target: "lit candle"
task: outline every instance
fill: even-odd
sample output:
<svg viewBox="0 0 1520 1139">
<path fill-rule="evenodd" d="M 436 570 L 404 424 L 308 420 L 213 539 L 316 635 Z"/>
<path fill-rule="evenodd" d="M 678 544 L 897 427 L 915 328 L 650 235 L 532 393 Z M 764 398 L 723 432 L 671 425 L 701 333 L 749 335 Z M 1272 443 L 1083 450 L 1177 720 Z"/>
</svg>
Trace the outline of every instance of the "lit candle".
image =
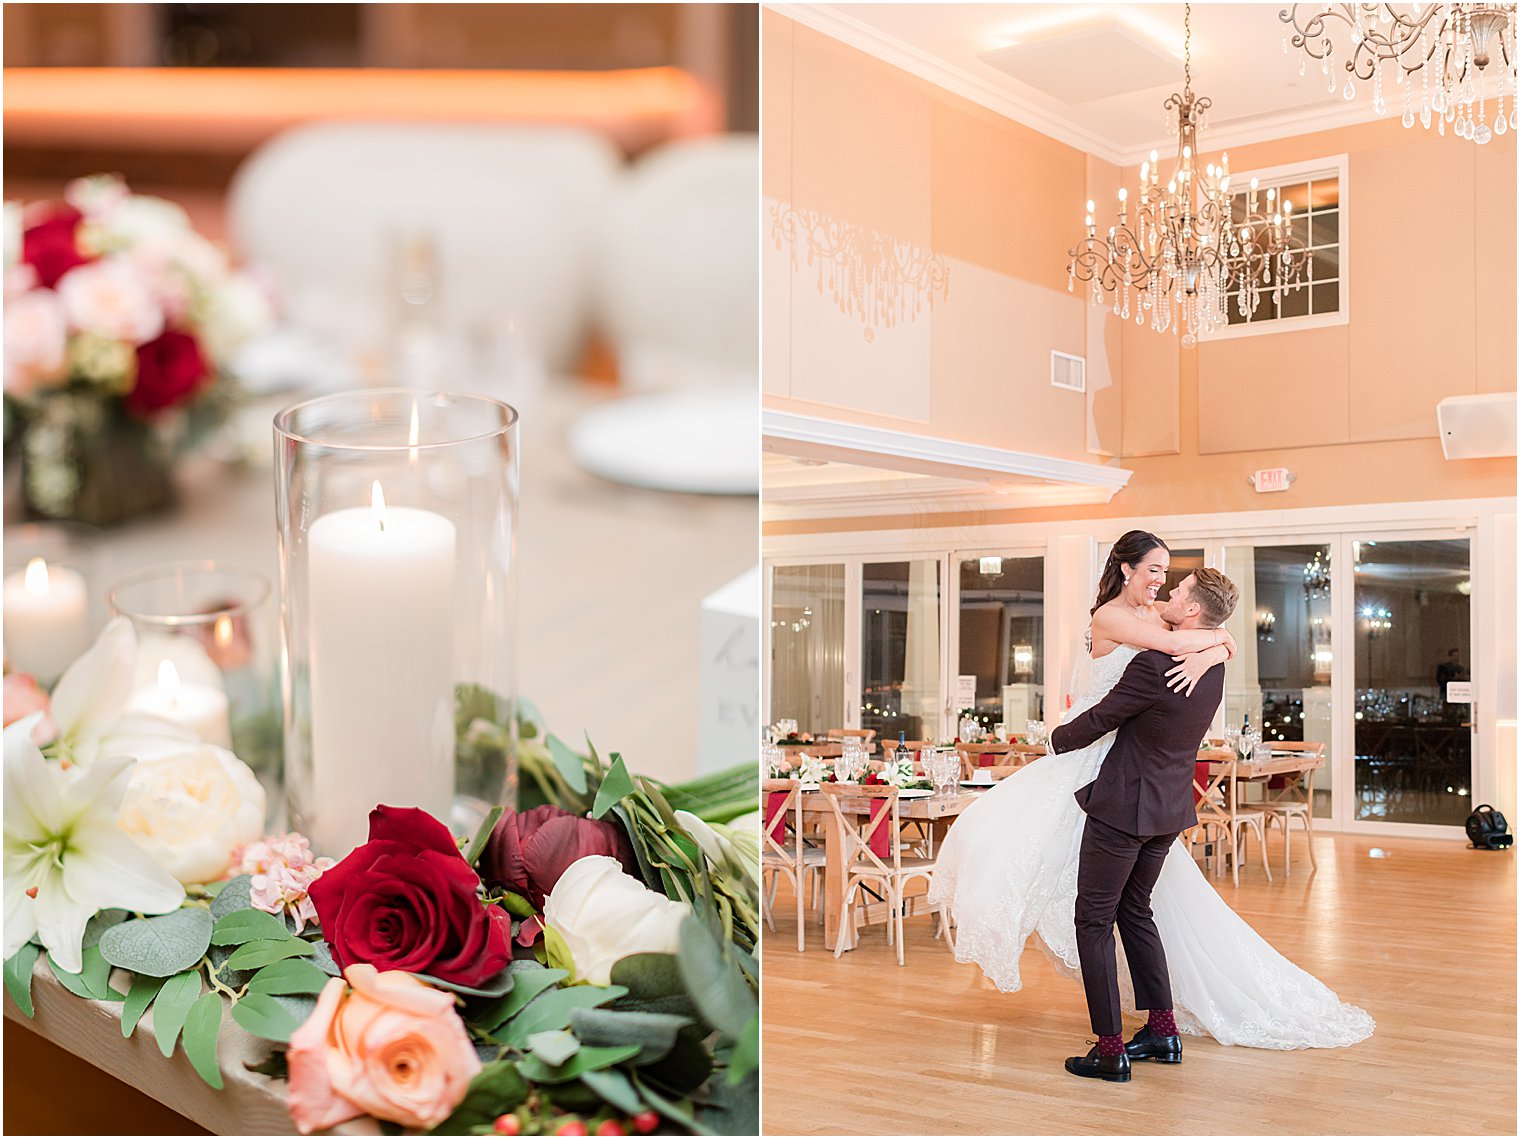
<svg viewBox="0 0 1520 1139">
<path fill-rule="evenodd" d="M 48 566 L 43 558 L 31 558 L 25 570 L 6 575 L 3 585 L 4 646 L 14 669 L 31 674 L 42 682 L 51 682 L 90 646 L 87 618 L 87 595 L 83 575 L 64 566 Z"/>
<path fill-rule="evenodd" d="M 204 742 L 231 749 L 228 697 L 219 689 L 210 685 L 183 681 L 173 661 L 163 658 L 158 665 L 157 684 L 139 690 L 130 698 L 128 709 L 151 713 L 179 724 L 192 731 Z"/>
<path fill-rule="evenodd" d="M 337 859 L 367 839 L 369 812 L 378 804 L 421 807 L 448 824 L 453 794 L 454 760 L 453 633 L 456 533 L 451 520 L 422 509 L 387 507 L 379 481 L 372 486 L 371 506 L 334 511 L 315 520 L 309 532 L 309 580 L 311 659 L 312 788 L 306 810 L 314 847 Z"/>
</svg>

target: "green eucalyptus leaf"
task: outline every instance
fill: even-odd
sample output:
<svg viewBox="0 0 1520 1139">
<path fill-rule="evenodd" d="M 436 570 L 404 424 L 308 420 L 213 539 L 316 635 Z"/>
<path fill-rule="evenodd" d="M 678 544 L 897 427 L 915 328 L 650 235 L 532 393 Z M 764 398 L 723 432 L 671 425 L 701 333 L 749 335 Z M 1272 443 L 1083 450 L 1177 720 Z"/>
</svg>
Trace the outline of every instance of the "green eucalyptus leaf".
<svg viewBox="0 0 1520 1139">
<path fill-rule="evenodd" d="M 707 1081 L 714 1068 L 713 1054 L 707 1042 L 709 1033 L 705 1026 L 691 1026 L 678 1033 L 674 1046 L 666 1056 L 651 1064 L 641 1064 L 638 1068 L 640 1077 L 653 1081 L 660 1087 L 683 1094 L 694 1092 Z"/>
<path fill-rule="evenodd" d="M 520 1073 L 516 1062 L 499 1061 L 486 1064 L 470 1083 L 464 1097 L 449 1118 L 434 1128 L 431 1135 L 459 1135 L 472 1133 L 472 1128 L 489 1125 L 501 1114 L 512 1111 L 527 1099 L 531 1091 L 530 1086 Z"/>
<path fill-rule="evenodd" d="M 760 1134 L 758 1074 L 753 1069 L 739 1081 L 713 1080 L 707 1092 L 708 1102 L 701 1112 L 701 1122 L 717 1135 L 756 1135 Z"/>
<path fill-rule="evenodd" d="M 188 970 L 165 980 L 153 1005 L 153 1026 L 160 1052 L 166 1057 L 171 1056 L 177 1039 L 191 1008 L 201 994 L 200 976 L 197 970 Z"/>
<path fill-rule="evenodd" d="M 98 944 L 106 931 L 126 920 L 130 915 L 125 909 L 108 909 L 100 911 L 91 917 L 85 928 L 82 941 L 82 948 L 89 948 Z"/>
<path fill-rule="evenodd" d="M 216 920 L 210 939 L 212 944 L 227 946 L 239 946 L 255 940 L 283 940 L 291 936 L 283 920 L 268 913 L 254 908 L 229 912 Z"/>
<path fill-rule="evenodd" d="M 101 947 L 97 945 L 83 950 L 81 971 L 77 973 L 66 972 L 49 954 L 49 967 L 62 985 L 71 992 L 82 998 L 114 1002 L 124 1000 L 124 995 L 111 988 L 108 983 L 111 965 L 102 954 Z"/>
<path fill-rule="evenodd" d="M 686 992 L 676 955 L 646 952 L 629 955 L 616 961 L 611 970 L 611 981 L 628 989 L 629 998 L 644 1000 L 681 995 Z"/>
<path fill-rule="evenodd" d="M 131 1036 L 140 1018 L 166 983 L 166 979 L 143 974 L 135 974 L 125 1001 L 122 1012 L 121 1033 L 124 1038 Z"/>
<path fill-rule="evenodd" d="M 208 898 L 215 899 L 229 883 L 232 879 L 224 879 L 206 884 L 203 888 L 203 892 Z"/>
<path fill-rule="evenodd" d="M 535 998 L 568 977 L 566 971 L 546 968 L 533 961 L 513 961 L 507 969 L 514 982 L 508 993 L 498 1001 L 482 1009 L 473 1020 L 486 1031 L 492 1031 L 516 1015 Z"/>
<path fill-rule="evenodd" d="M 216 1047 L 222 1017 L 223 1003 L 220 994 L 212 990 L 200 996 L 190 1008 L 184 1024 L 183 1035 L 184 1050 L 195 1070 L 207 1084 L 216 1089 L 223 1088 L 223 1081 L 217 1062 Z"/>
<path fill-rule="evenodd" d="M 257 971 L 248 983 L 248 993 L 279 994 L 319 994 L 332 978 L 306 958 L 291 958 L 277 961 Z"/>
<path fill-rule="evenodd" d="M 235 1021 L 253 1035 L 279 1042 L 288 1042 L 291 1034 L 303 1023 L 273 996 L 266 993 L 250 992 L 233 1004 L 231 1012 Z"/>
<path fill-rule="evenodd" d="M 527 1049 L 545 1063 L 551 1066 L 562 1065 L 580 1049 L 580 1041 L 570 1032 L 563 1030 L 552 1030 L 531 1035 L 526 1041 Z"/>
<path fill-rule="evenodd" d="M 210 907 L 210 912 L 213 918 L 218 920 L 227 914 L 239 910 L 252 908 L 251 893 L 251 875 L 244 874 L 228 879 L 217 894 Z"/>
<path fill-rule="evenodd" d="M 644 1100 L 662 1116 L 698 1135 L 709 1135 L 714 1134 L 694 1117 L 689 1100 L 673 1100 L 663 1096 L 636 1075 L 631 1078 Z"/>
<path fill-rule="evenodd" d="M 569 1027 L 574 1009 L 595 1007 L 613 1000 L 627 992 L 621 987 L 576 986 L 569 988 L 551 990 L 536 998 L 506 1024 L 504 1029 L 496 1033 L 497 1040 L 515 1047 L 522 1047 L 530 1036 L 536 1033 Z"/>
<path fill-rule="evenodd" d="M 614 753 L 612 765 L 602 780 L 597 792 L 591 814 L 592 818 L 601 819 L 613 805 L 635 791 L 635 786 L 626 769 L 621 755 Z"/>
<path fill-rule="evenodd" d="M 141 974 L 164 977 L 183 971 L 198 962 L 209 946 L 214 920 L 208 909 L 186 908 L 160 916 L 129 921 L 111 927 L 101 937 L 99 950 L 112 965 Z"/>
<path fill-rule="evenodd" d="M 638 1064 L 652 1063 L 664 1058 L 675 1046 L 677 1033 L 692 1022 L 689 1018 L 655 1013 L 626 1011 L 603 1008 L 576 1009 L 572 1014 L 571 1029 L 584 1044 L 602 1046 L 623 1046 L 636 1043 L 641 1049 L 634 1062 Z"/>
<path fill-rule="evenodd" d="M 417 973 L 412 975 L 435 987 L 470 996 L 493 998 L 501 998 L 513 988 L 513 977 L 508 970 L 504 969 L 490 978 L 477 987 L 472 987 L 425 974 Z"/>
<path fill-rule="evenodd" d="M 606 1048 L 583 1046 L 564 1064 L 556 1066 L 546 1064 L 535 1055 L 530 1055 L 519 1063 L 519 1071 L 527 1079 L 536 1083 L 562 1083 L 577 1079 L 587 1072 L 608 1068 L 628 1060 L 640 1051 L 637 1045 Z"/>
<path fill-rule="evenodd" d="M 311 961 L 324 972 L 333 977 L 342 977 L 342 972 L 332 954 L 331 948 L 325 940 L 318 939 L 310 943 L 312 947 Z"/>
<path fill-rule="evenodd" d="M 737 965 L 726 960 L 718 944 L 700 918 L 693 915 L 683 921 L 680 931 L 681 950 L 678 961 L 685 986 L 707 1023 L 724 1035 L 735 1040 L 741 1037 L 757 1006 L 756 1000 Z"/>
<path fill-rule="evenodd" d="M 583 795 L 587 789 L 586 775 L 582 759 L 557 737 L 550 733 L 546 740 L 549 751 L 555 767 L 571 789 Z"/>
<path fill-rule="evenodd" d="M 643 1102 L 627 1076 L 615 1067 L 582 1072 L 581 1082 L 589 1087 L 602 1099 L 624 1113 L 631 1116 L 643 1110 Z"/>
<path fill-rule="evenodd" d="M 279 960 L 302 956 L 311 956 L 314 952 L 312 944 L 298 938 L 288 938 L 284 940 L 262 940 L 249 942 L 241 946 L 231 954 L 226 963 L 229 968 L 246 970 L 257 969 Z"/>
<path fill-rule="evenodd" d="M 41 950 L 39 946 L 28 941 L 4 963 L 4 984 L 13 1001 L 26 1017 L 32 1018 L 35 1014 L 31 993 L 31 981 L 35 964 Z"/>
<path fill-rule="evenodd" d="M 760 1019 L 758 1010 L 748 1023 L 730 1055 L 727 1081 L 731 1084 L 737 1084 L 757 1070 L 760 1062 Z"/>
<path fill-rule="evenodd" d="M 495 825 L 505 812 L 505 807 L 498 805 L 493 807 L 484 820 L 469 845 L 465 854 L 465 860 L 473 867 L 485 849 Z"/>
</svg>

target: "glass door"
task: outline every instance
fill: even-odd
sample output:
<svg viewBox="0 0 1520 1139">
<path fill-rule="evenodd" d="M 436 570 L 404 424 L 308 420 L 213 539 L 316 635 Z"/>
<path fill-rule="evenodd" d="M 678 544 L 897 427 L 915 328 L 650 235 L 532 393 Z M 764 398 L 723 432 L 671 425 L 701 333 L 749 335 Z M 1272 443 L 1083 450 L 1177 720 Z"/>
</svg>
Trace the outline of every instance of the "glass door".
<svg viewBox="0 0 1520 1139">
<path fill-rule="evenodd" d="M 1006 557 L 994 556 L 958 557 L 958 671 L 954 674 L 953 711 L 955 717 L 974 716 L 988 732 L 1003 722 L 1008 733 L 1023 733 L 1029 720 L 1043 720 L 1044 648 L 1044 558 L 1040 556 Z"/>
<path fill-rule="evenodd" d="M 940 560 L 868 562 L 862 566 L 861 655 L 861 695 L 860 728 L 875 728 L 878 739 L 938 739 L 942 734 Z"/>
<path fill-rule="evenodd" d="M 773 570 L 770 621 L 770 693 L 769 724 L 781 719 L 796 719 L 800 731 L 820 733 L 842 726 L 845 703 L 845 566 L 841 564 L 774 566 Z"/>
<path fill-rule="evenodd" d="M 1415 540 L 1364 540 L 1351 542 L 1355 571 L 1352 667 L 1355 680 L 1355 819 L 1384 822 L 1462 825 L 1472 808 L 1472 705 L 1464 687 L 1472 661 L 1470 543 L 1466 538 Z"/>
</svg>

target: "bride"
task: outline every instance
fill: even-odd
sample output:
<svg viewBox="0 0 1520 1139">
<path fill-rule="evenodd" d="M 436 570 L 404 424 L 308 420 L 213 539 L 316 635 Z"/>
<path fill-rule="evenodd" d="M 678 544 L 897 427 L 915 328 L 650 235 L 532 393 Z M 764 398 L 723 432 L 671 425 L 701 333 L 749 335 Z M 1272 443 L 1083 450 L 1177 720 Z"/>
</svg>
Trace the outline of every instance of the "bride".
<svg viewBox="0 0 1520 1139">
<path fill-rule="evenodd" d="M 1037 760 L 1010 775 L 959 816 L 940 849 L 928 899 L 931 905 L 948 904 L 956 924 L 955 958 L 977 964 L 1002 992 L 1021 988 L 1019 957 L 1032 934 L 1062 972 L 1075 976 L 1079 968 L 1074 919 L 1078 857 L 1085 816 L 1072 795 L 1095 778 L 1115 735 L 1110 733 L 1084 749 Z M 1152 894 L 1152 908 L 1170 968 L 1176 1024 L 1183 1033 L 1212 1036 L 1221 1043 L 1278 1049 L 1347 1046 L 1371 1036 L 1374 1021 L 1364 1010 L 1341 1002 L 1331 990 L 1279 954 L 1227 905 L 1179 840 L 1170 850 Z M 1231 643 L 1219 644 L 1219 630 L 1172 631 L 1153 606 L 1169 565 L 1168 547 L 1158 536 L 1132 530 L 1116 543 L 1101 576 L 1089 634 L 1088 652 L 1074 671 L 1069 718 L 1101 701 L 1142 648 L 1172 653 L 1182 662 L 1168 674 L 1171 686 L 1190 693 L 1199 676 L 1229 656 Z M 1134 1009 L 1126 967 L 1119 970 L 1125 1006 Z"/>
</svg>

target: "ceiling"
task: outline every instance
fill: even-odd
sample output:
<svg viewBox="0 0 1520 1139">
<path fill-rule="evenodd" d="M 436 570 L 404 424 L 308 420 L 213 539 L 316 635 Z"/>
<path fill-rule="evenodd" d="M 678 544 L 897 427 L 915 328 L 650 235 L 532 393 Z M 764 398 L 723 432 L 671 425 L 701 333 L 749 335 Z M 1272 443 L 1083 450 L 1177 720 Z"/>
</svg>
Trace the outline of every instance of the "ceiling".
<svg viewBox="0 0 1520 1139">
<path fill-rule="evenodd" d="M 773 5 L 777 11 L 1087 152 L 1117 163 L 1136 163 L 1154 147 L 1168 158 L 1176 145 L 1161 103 L 1182 85 L 1184 7 L 1179 4 L 1103 4 L 853 3 Z M 1359 90 L 1354 101 L 1329 92 L 1329 81 L 1312 62 L 1304 77 L 1298 75 L 1298 55 L 1283 52 L 1282 3 L 1210 3 L 1195 5 L 1191 13 L 1194 92 L 1214 100 L 1201 145 L 1207 151 L 1373 119 L 1370 92 Z M 982 57 L 991 53 L 1008 68 L 1007 72 Z"/>
</svg>

